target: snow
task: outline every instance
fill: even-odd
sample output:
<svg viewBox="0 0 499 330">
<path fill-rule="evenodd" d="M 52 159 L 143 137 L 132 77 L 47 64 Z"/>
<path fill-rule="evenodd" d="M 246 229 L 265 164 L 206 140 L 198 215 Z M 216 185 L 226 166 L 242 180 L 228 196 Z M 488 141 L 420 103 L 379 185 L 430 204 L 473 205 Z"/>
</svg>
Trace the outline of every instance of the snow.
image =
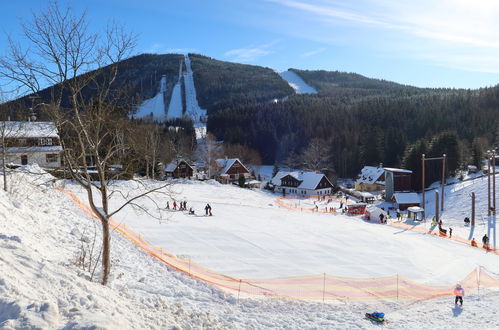
<svg viewBox="0 0 499 330">
<path fill-rule="evenodd" d="M 201 328 L 220 329 L 365 329 L 378 327 L 363 317 L 365 312 L 384 311 L 389 322 L 384 327 L 390 329 L 413 329 L 422 327 L 444 329 L 466 328 L 489 329 L 497 328 L 499 305 L 499 293 L 481 288 L 480 292 L 466 292 L 463 309 L 453 307 L 453 296 L 419 301 L 334 301 L 325 303 L 271 298 L 251 298 L 229 294 L 171 269 L 142 251 L 116 232 L 112 232 L 112 271 L 109 285 L 105 287 L 89 279 L 89 273 L 75 266 L 76 256 L 83 242 L 92 241 L 95 230 L 99 241 L 99 224 L 83 212 L 63 193 L 53 188 L 63 185 L 85 198 L 80 188 L 69 182 L 54 183 L 49 174 L 29 174 L 26 170 L 37 172 L 35 165 L 9 175 L 9 193 L 0 190 L 0 327 L 7 329 L 30 328 L 67 329 L 197 329 Z M 126 207 L 116 218 L 130 226 L 153 243 L 174 254 L 182 254 L 203 265 L 228 275 L 243 276 L 286 276 L 327 272 L 335 275 L 372 277 L 396 273 L 418 282 L 452 284 L 479 264 L 489 271 L 499 273 L 498 256 L 441 238 L 363 221 L 359 218 L 339 215 L 295 212 L 275 206 L 275 196 L 269 193 L 223 185 L 213 182 L 176 181 L 174 188 L 178 200 L 186 200 L 198 213 L 208 201 L 213 208 L 214 217 L 194 217 L 181 212 L 166 212 L 167 221 L 160 223 L 143 212 Z M 449 209 L 460 207 L 468 197 L 460 194 L 464 187 L 455 191 L 449 190 Z M 137 187 L 133 182 L 118 182 L 119 187 L 125 192 L 136 193 Z M 151 210 L 152 201 L 144 200 L 140 203 Z M 156 201 L 165 202 L 164 195 L 156 195 Z M 150 187 L 161 183 L 147 181 Z"/>
<path fill-rule="evenodd" d="M 286 176 L 290 175 L 301 182 L 297 189 L 309 189 L 313 190 L 317 188 L 318 185 L 324 176 L 324 174 L 312 172 L 296 171 L 279 171 L 272 179 L 272 183 L 277 186 L 277 185 L 281 185 L 281 179 Z"/>
<path fill-rule="evenodd" d="M 33 146 L 29 147 L 9 147 L 5 149 L 7 153 L 21 153 L 42 152 L 62 152 L 62 146 Z"/>
<path fill-rule="evenodd" d="M 397 204 L 413 204 L 415 203 L 420 204 L 421 200 L 418 194 L 416 193 L 394 193 L 393 196 Z"/>
<path fill-rule="evenodd" d="M 139 107 L 137 112 L 135 116 L 139 118 L 146 117 L 150 116 L 152 114 L 154 120 L 161 121 L 165 119 L 165 110 L 164 95 L 166 91 L 166 87 L 167 77 L 163 75 L 160 81 L 160 87 L 158 92 L 153 98 L 145 100 Z"/>
<path fill-rule="evenodd" d="M 286 71 L 276 71 L 295 91 L 298 94 L 317 94 L 317 90 L 311 86 L 306 83 L 302 78 L 293 71 L 292 70 L 288 70 Z"/>
<path fill-rule="evenodd" d="M 207 113 L 205 109 L 200 108 L 197 100 L 197 96 L 194 82 L 193 73 L 190 62 L 190 59 L 188 55 L 185 55 L 186 72 L 184 72 L 184 80 L 186 99 L 186 112 L 194 121 L 196 123 L 200 122 L 202 117 L 205 117 Z"/>
<path fill-rule="evenodd" d="M 360 175 L 356 181 L 356 183 L 361 184 L 359 183 L 373 184 L 378 181 L 382 183 L 384 182 L 383 180 L 379 180 L 384 173 L 385 169 L 381 167 L 368 166 L 364 166 L 361 171 Z"/>
<path fill-rule="evenodd" d="M 167 112 L 168 119 L 176 118 L 180 118 L 183 116 L 182 109 L 183 108 L 182 104 L 181 87 L 181 83 L 177 82 L 174 87 L 171 97 L 168 109 L 168 114 Z"/>
<path fill-rule="evenodd" d="M 0 122 L 0 132 L 4 132 L 6 139 L 7 137 L 24 138 L 58 138 L 57 130 L 54 122 L 29 122 L 9 121 L 6 122 Z"/>
</svg>

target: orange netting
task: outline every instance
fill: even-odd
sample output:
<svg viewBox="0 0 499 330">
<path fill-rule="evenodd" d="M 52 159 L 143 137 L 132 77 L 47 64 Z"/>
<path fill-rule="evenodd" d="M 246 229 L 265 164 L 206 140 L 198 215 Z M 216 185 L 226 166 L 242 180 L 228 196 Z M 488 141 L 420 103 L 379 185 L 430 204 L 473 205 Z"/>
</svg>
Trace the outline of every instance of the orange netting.
<svg viewBox="0 0 499 330">
<path fill-rule="evenodd" d="M 379 278 L 348 278 L 323 274 L 317 275 L 263 279 L 238 279 L 215 272 L 191 261 L 177 257 L 163 250 L 148 243 L 143 237 L 124 225 L 111 220 L 110 225 L 139 247 L 169 266 L 188 275 L 215 286 L 235 292 L 239 292 L 253 295 L 310 300 L 361 300 L 399 298 L 412 299 L 426 299 L 435 297 L 452 295 L 453 286 L 432 286 L 411 281 L 397 275 Z M 460 282 L 463 288 L 468 291 L 480 287 L 495 288 L 499 287 L 499 275 L 487 273 L 481 266 L 477 272 L 476 268 Z M 81 209 L 94 218 L 98 219 L 89 206 L 81 202 L 74 193 L 60 189 L 71 197 Z"/>
</svg>

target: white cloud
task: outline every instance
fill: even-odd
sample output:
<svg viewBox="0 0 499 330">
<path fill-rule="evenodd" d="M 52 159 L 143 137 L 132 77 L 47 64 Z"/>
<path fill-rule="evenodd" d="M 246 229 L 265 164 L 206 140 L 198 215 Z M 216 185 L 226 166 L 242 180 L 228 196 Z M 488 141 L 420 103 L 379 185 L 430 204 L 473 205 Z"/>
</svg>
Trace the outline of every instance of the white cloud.
<svg viewBox="0 0 499 330">
<path fill-rule="evenodd" d="M 239 62 L 252 62 L 264 56 L 274 53 L 274 51 L 270 48 L 279 42 L 279 40 L 276 40 L 269 43 L 256 46 L 250 46 L 243 48 L 239 48 L 230 50 L 225 52 L 224 56 L 234 61 Z"/>
<path fill-rule="evenodd" d="M 320 48 L 307 52 L 304 53 L 300 56 L 307 57 L 308 57 L 316 55 L 325 51 L 327 49 L 323 47 L 321 48 Z"/>
</svg>

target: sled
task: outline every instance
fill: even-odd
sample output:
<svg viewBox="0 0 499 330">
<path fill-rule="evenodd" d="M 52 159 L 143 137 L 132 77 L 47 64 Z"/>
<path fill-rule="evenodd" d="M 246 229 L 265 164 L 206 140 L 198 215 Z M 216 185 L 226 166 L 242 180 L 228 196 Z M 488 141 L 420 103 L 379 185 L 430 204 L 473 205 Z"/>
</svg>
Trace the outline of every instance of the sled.
<svg viewBox="0 0 499 330">
<path fill-rule="evenodd" d="M 370 313 L 366 313 L 365 316 L 368 319 L 378 323 L 385 323 L 384 314 L 385 313 L 379 313 L 379 316 L 376 316 Z"/>
</svg>

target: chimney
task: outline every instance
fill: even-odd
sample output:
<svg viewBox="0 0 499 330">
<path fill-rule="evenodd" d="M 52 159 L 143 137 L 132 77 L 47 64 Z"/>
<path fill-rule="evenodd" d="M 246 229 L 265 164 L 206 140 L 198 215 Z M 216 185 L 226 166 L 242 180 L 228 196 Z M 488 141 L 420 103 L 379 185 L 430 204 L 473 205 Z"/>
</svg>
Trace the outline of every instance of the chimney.
<svg viewBox="0 0 499 330">
<path fill-rule="evenodd" d="M 383 168 L 383 163 L 379 163 L 379 168 Z"/>
</svg>

